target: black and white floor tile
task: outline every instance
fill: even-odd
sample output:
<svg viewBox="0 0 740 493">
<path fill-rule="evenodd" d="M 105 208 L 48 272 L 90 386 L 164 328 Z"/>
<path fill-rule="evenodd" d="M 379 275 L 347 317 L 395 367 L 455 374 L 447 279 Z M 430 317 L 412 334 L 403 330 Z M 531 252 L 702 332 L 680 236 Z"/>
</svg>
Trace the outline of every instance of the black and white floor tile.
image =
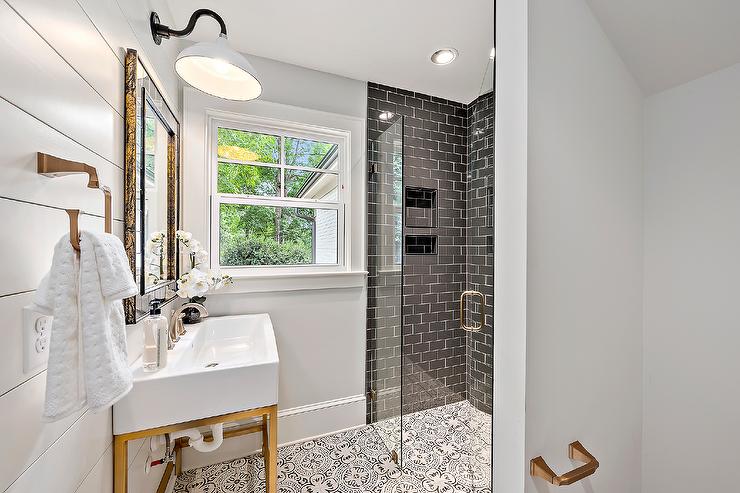
<svg viewBox="0 0 740 493">
<path fill-rule="evenodd" d="M 279 448 L 278 457 L 278 480 L 280 493 L 491 493 L 491 417 L 473 407 L 467 400 L 403 416 L 402 469 L 391 460 L 389 452 L 400 440 L 398 417 L 361 428 Z M 183 472 L 176 481 L 174 493 L 255 493 L 265 491 L 265 472 L 261 453 L 251 456 Z"/>
</svg>

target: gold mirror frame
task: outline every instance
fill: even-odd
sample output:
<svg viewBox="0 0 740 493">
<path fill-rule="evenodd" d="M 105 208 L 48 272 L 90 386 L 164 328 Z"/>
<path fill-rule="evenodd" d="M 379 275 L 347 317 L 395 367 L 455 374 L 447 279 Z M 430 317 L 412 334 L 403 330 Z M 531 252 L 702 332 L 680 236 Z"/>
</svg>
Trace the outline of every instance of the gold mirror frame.
<svg viewBox="0 0 740 493">
<path fill-rule="evenodd" d="M 175 234 L 179 226 L 180 196 L 180 170 L 179 149 L 180 125 L 174 113 L 161 96 L 161 92 L 148 75 L 149 88 L 140 87 L 139 69 L 146 71 L 140 63 L 136 49 L 128 49 L 125 56 L 124 177 L 124 245 L 132 271 L 139 287 L 139 294 L 124 300 L 124 309 L 127 324 L 135 324 L 147 315 L 149 302 L 153 299 L 164 299 L 166 303 L 176 297 L 172 288 L 178 276 L 178 254 Z M 168 140 L 167 155 L 167 256 L 166 279 L 160 286 L 148 291 L 144 288 L 144 254 L 145 242 L 142 222 L 138 224 L 142 231 L 137 231 L 137 217 L 143 210 L 139 171 L 140 150 L 137 146 L 137 121 L 143 114 L 147 96 L 156 95 L 163 105 L 162 112 L 169 114 L 170 120 L 162 115 L 157 115 L 165 124 L 173 130 Z M 142 259 L 137 273 L 137 250 Z"/>
</svg>

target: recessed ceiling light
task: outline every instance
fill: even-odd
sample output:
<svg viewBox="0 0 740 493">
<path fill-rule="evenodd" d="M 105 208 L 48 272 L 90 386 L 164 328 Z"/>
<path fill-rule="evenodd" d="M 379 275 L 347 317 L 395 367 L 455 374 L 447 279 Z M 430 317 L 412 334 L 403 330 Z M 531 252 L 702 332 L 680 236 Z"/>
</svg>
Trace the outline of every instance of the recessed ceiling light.
<svg viewBox="0 0 740 493">
<path fill-rule="evenodd" d="M 378 115 L 378 118 L 383 121 L 387 121 L 394 117 L 396 115 L 392 112 L 388 111 L 384 111 Z"/>
<path fill-rule="evenodd" d="M 492 47 L 490 53 L 489 57 L 492 61 L 495 57 L 495 47 Z"/>
<path fill-rule="evenodd" d="M 457 50 L 453 48 L 446 48 L 435 51 L 431 56 L 431 60 L 434 64 L 441 65 L 446 65 L 454 61 L 458 54 Z"/>
</svg>

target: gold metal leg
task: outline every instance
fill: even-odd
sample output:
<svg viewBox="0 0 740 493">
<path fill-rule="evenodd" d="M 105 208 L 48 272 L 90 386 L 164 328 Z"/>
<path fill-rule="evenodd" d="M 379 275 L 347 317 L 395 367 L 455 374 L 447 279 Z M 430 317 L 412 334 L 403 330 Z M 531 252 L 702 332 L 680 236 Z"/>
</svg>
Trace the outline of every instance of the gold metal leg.
<svg viewBox="0 0 740 493">
<path fill-rule="evenodd" d="M 128 454 L 127 441 L 123 436 L 114 436 L 114 493 L 127 493 Z"/>
<path fill-rule="evenodd" d="M 277 405 L 270 407 L 269 416 L 269 476 L 266 476 L 267 480 L 267 493 L 277 493 L 277 457 L 278 453 L 277 446 Z"/>
<path fill-rule="evenodd" d="M 183 453 L 181 444 L 178 439 L 175 450 L 175 475 L 177 476 L 181 475 L 182 471 L 182 455 Z"/>
<path fill-rule="evenodd" d="M 171 477 L 174 467 L 172 463 L 168 462 L 166 466 L 165 471 L 161 479 L 158 487 L 155 493 L 165 493 Z"/>
<path fill-rule="evenodd" d="M 268 427 L 268 414 L 264 414 L 262 417 L 262 450 L 265 469 L 265 476 L 267 482 L 270 476 L 270 452 L 269 448 Z"/>
</svg>

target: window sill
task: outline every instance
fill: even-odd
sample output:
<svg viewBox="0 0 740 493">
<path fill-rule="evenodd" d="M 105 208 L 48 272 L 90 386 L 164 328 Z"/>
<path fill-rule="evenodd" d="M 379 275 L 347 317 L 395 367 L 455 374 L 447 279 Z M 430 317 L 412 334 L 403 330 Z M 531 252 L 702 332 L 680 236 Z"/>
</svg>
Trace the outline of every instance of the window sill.
<svg viewBox="0 0 740 493">
<path fill-rule="evenodd" d="M 330 289 L 360 288 L 366 286 L 367 271 L 333 271 L 329 272 L 273 273 L 268 274 L 260 273 L 251 274 L 237 273 L 232 274 L 234 283 L 220 290 L 214 294 L 230 294 L 272 292 Z"/>
</svg>

